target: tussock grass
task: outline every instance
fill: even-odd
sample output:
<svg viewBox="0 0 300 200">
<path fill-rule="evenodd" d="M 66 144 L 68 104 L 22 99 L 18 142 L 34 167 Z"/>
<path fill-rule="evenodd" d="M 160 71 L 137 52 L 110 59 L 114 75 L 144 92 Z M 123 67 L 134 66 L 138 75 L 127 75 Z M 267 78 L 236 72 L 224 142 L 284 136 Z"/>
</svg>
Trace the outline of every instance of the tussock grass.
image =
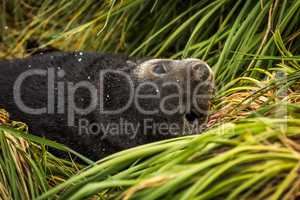
<svg viewBox="0 0 300 200">
<path fill-rule="evenodd" d="M 27 126 L 23 123 L 12 121 L 9 118 L 8 113 L 3 110 L 0 110 L 0 119 L 1 123 L 0 130 L 0 144 L 1 149 L 0 158 L 0 195 L 1 199 L 32 199 L 44 193 L 52 187 L 63 182 L 70 177 L 78 172 L 82 167 L 81 165 L 73 163 L 72 161 L 64 160 L 51 155 L 47 150 L 46 146 L 57 148 L 62 150 L 67 149 L 62 145 L 57 144 L 54 142 L 50 141 L 30 135 L 27 133 Z"/>
<path fill-rule="evenodd" d="M 110 156 L 103 160 L 98 162 L 96 166 L 87 169 L 47 192 L 38 199 L 44 199 L 52 196 L 62 191 L 60 199 L 83 199 L 98 194 L 106 199 L 183 199 L 214 199 L 218 197 L 224 199 L 268 199 L 290 199 L 296 196 L 299 191 L 299 142 L 299 131 L 300 121 L 296 119 L 284 119 L 253 118 L 244 120 L 236 124 L 226 123 L 201 135 L 191 136 L 155 143 L 132 149 Z"/>
<path fill-rule="evenodd" d="M 54 142 L 30 135 L 25 124 L 13 121 L 5 110 L 0 109 L 0 198 L 6 199 L 140 199 L 297 199 L 300 190 L 299 165 L 300 142 L 299 137 L 300 67 L 299 63 L 300 39 L 300 0 L 280 0 L 235 1 L 231 0 L 173 1 L 145 0 L 82 1 L 68 0 L 54 1 L 12 0 L 0 2 L 0 58 L 10 58 L 27 56 L 25 48 L 27 40 L 33 39 L 39 42 L 41 48 L 50 45 L 63 50 L 103 51 L 128 54 L 132 56 L 168 57 L 176 59 L 194 57 L 206 60 L 212 67 L 215 73 L 217 88 L 208 124 L 210 128 L 202 135 L 188 136 L 149 144 L 112 155 L 94 164 L 83 158 L 88 163 L 84 166 L 69 160 L 58 159 L 47 151 L 48 146 L 77 154 L 71 150 Z"/>
<path fill-rule="evenodd" d="M 63 0 L 54 4 L 50 0 L 38 1 L 27 0 L 20 4 L 15 0 L 2 2 L 2 26 L 8 29 L 2 29 L 2 36 L 5 52 L 10 56 L 23 55 L 26 41 L 33 38 L 39 41 L 42 47 L 46 45 L 52 45 L 64 50 L 85 50 L 119 52 L 137 56 L 172 57 L 172 58 L 195 57 L 204 59 L 211 65 L 216 73 L 217 86 L 221 86 L 245 74 L 252 78 L 257 78 L 257 72 L 252 70 L 258 68 L 268 70 L 278 63 L 278 59 L 284 59 L 286 63 L 290 63 L 299 70 L 298 62 L 299 58 L 293 55 L 299 51 L 299 15 L 300 1 L 277 0 L 237 1 L 230 0 L 198 1 L 191 0 L 186 2 L 180 0 L 170 1 L 147 1 L 139 0 L 107 1 L 69 1 Z"/>
</svg>

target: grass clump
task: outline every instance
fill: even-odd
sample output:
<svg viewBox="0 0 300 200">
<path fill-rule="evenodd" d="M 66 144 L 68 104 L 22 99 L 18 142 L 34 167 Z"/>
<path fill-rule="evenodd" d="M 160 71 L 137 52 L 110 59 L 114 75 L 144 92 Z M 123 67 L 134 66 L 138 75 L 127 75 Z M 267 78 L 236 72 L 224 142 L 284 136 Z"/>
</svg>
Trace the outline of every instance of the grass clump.
<svg viewBox="0 0 300 200">
<path fill-rule="evenodd" d="M 42 195 L 39 199 L 44 199 L 60 193 L 62 199 L 83 199 L 99 194 L 106 199 L 113 199 L 117 198 L 128 199 L 211 199 L 219 198 L 226 199 L 254 198 L 259 199 L 290 199 L 299 195 L 299 132 L 300 120 L 294 119 L 249 118 L 243 120 L 236 124 L 228 123 L 213 129 L 201 135 L 191 136 L 150 144 L 125 151 L 108 157 L 98 162 L 96 166 L 84 170 L 80 173 Z"/>
<path fill-rule="evenodd" d="M 54 142 L 45 140 L 45 139 L 36 137 L 27 133 L 27 126 L 22 123 L 10 120 L 8 113 L 4 110 L 0 110 L 0 120 L 1 124 L 0 129 L 0 151 L 1 149 L 0 158 L 0 195 L 1 199 L 34 199 L 47 191 L 52 187 L 63 182 L 70 177 L 76 174 L 82 167 L 82 166 L 71 161 L 61 159 L 54 156 L 49 153 L 46 146 L 65 150 L 67 148 Z"/>
</svg>

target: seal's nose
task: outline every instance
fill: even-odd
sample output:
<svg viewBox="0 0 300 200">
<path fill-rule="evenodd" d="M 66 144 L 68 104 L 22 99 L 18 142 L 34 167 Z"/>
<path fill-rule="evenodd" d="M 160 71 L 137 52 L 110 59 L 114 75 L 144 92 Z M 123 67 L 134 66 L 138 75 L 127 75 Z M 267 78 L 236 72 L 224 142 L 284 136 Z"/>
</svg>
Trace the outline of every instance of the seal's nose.
<svg viewBox="0 0 300 200">
<path fill-rule="evenodd" d="M 185 62 L 189 63 L 187 64 L 192 73 L 193 77 L 201 81 L 207 81 L 205 80 L 212 81 L 213 81 L 213 72 L 211 68 L 210 68 L 208 64 L 201 60 L 192 58 L 188 58 L 190 59 L 185 59 Z"/>
</svg>

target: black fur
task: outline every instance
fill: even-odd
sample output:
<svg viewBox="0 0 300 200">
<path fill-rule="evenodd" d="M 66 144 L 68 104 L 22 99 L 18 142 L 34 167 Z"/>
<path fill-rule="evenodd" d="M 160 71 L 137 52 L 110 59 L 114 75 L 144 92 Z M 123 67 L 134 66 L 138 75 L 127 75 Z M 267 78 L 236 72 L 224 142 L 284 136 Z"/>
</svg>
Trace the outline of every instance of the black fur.
<svg viewBox="0 0 300 200">
<path fill-rule="evenodd" d="M 44 69 L 55 68 L 55 73 L 62 69 L 65 71 L 65 76 L 61 78 L 56 77 L 56 81 L 76 83 L 82 81 L 90 81 L 100 92 L 99 87 L 103 87 L 104 94 L 96 94 L 104 96 L 104 108 L 113 110 L 126 103 L 129 97 L 129 86 L 124 78 L 114 74 L 108 74 L 105 77 L 104 85 L 100 85 L 98 76 L 100 70 L 109 69 L 117 69 L 126 73 L 132 78 L 135 88 L 142 82 L 147 81 L 151 81 L 159 85 L 166 81 L 174 81 L 179 78 L 182 82 L 182 87 L 186 86 L 184 82 L 186 75 L 171 74 L 163 78 L 153 80 L 153 79 L 146 77 L 142 80 L 137 78 L 133 71 L 139 62 L 122 55 L 74 52 L 69 53 L 63 52 L 51 52 L 46 54 L 32 56 L 28 58 L 6 61 L 0 61 L 0 107 L 4 107 L 11 115 L 12 119 L 24 122 L 30 127 L 30 133 L 48 138 L 64 144 L 94 160 L 98 159 L 115 152 L 131 147 L 175 136 L 171 134 L 159 134 L 158 131 L 150 128 L 145 133 L 143 123 L 144 119 L 149 118 L 153 120 L 152 123 L 159 123 L 163 122 L 172 123 L 174 122 L 180 126 L 179 132 L 184 130 L 184 125 L 183 117 L 188 111 L 184 110 L 171 115 L 167 115 L 160 112 L 158 114 L 150 115 L 140 113 L 133 105 L 128 109 L 120 114 L 114 115 L 104 114 L 99 111 L 99 107 L 94 111 L 86 115 L 76 114 L 74 126 L 68 126 L 67 113 L 57 114 L 57 101 L 55 104 L 55 113 L 36 115 L 24 113 L 17 106 L 14 100 L 13 91 L 13 87 L 16 80 L 19 75 L 29 69 Z M 125 134 L 105 136 L 103 132 L 96 134 L 85 134 L 79 135 L 77 121 L 83 118 L 86 119 L 91 123 L 100 123 L 104 125 L 118 122 L 121 118 L 133 124 L 141 124 L 136 138 Z M 47 78 L 44 76 L 33 76 L 29 79 L 24 81 L 21 97 L 25 104 L 33 108 L 47 107 Z M 85 108 L 90 102 L 90 96 L 89 92 L 83 89 L 79 89 L 75 94 L 75 102 L 78 107 Z M 144 109 L 159 107 L 160 99 L 145 100 L 141 100 Z M 166 96 L 172 92 L 172 88 L 168 88 L 161 90 L 162 96 Z M 204 110 L 208 110 L 208 100 L 199 100 Z M 146 88 L 142 91 L 146 94 L 155 94 L 154 88 Z M 201 118 L 200 122 L 205 124 L 206 114 L 196 116 Z M 204 94 L 208 93 L 209 88 L 205 87 L 203 91 Z M 64 98 L 67 99 L 66 85 L 65 90 Z M 176 105 L 176 103 L 169 102 L 171 107 Z M 65 100 L 65 109 L 69 105 Z M 55 91 L 55 99 L 58 95 Z"/>
</svg>

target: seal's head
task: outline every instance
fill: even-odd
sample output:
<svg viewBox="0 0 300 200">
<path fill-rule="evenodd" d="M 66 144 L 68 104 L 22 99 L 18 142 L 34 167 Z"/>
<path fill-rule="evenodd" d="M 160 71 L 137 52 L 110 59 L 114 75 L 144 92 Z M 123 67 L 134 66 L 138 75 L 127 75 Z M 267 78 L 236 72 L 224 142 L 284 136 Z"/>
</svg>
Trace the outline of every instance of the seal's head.
<svg viewBox="0 0 300 200">
<path fill-rule="evenodd" d="M 102 122 L 104 118 L 107 124 L 112 124 L 118 122 L 122 123 L 122 134 L 115 135 L 112 137 L 108 135 L 106 138 L 110 144 L 120 147 L 122 149 L 176 136 L 200 133 L 206 127 L 206 123 L 214 81 L 213 73 L 209 66 L 204 62 L 198 59 L 189 58 L 183 60 L 161 59 L 151 59 L 141 62 L 127 61 L 125 66 L 118 73 L 106 74 L 106 79 L 104 82 L 104 110 L 123 110 L 117 113 L 109 113 L 101 116 Z"/>
<path fill-rule="evenodd" d="M 150 101 L 141 99 L 141 104 L 146 109 L 150 110 L 154 108 L 159 108 L 159 112 L 155 115 L 154 112 L 152 116 L 156 124 L 169 123 L 169 129 L 165 129 L 161 128 L 158 132 L 166 135 L 171 134 L 176 134 L 178 135 L 200 133 L 205 126 L 214 84 L 213 72 L 206 62 L 198 59 L 190 58 L 182 60 L 162 59 L 154 59 L 146 61 L 138 65 L 134 71 L 139 81 L 140 85 L 144 85 L 141 91 L 142 95 L 157 95 L 157 98 Z M 170 129 L 172 123 L 177 125 L 177 130 Z"/>
</svg>

